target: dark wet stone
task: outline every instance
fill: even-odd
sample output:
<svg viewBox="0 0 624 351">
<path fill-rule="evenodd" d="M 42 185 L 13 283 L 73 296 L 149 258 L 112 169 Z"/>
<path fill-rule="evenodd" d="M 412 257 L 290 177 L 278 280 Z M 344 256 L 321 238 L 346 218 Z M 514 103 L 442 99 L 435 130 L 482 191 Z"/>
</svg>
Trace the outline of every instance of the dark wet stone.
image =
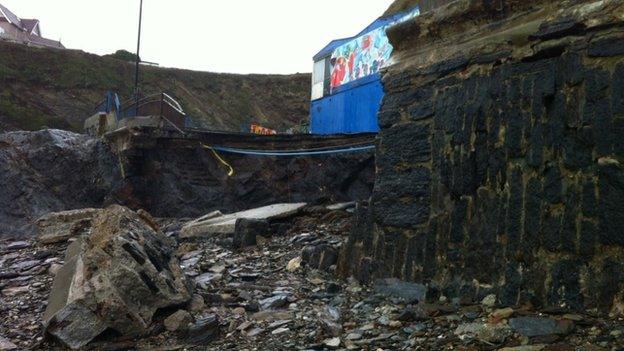
<svg viewBox="0 0 624 351">
<path fill-rule="evenodd" d="M 287 305 L 288 303 L 288 296 L 282 295 L 279 295 L 261 300 L 259 302 L 260 305 L 263 310 L 281 308 Z"/>
<path fill-rule="evenodd" d="M 425 309 L 424 309 L 419 305 L 414 305 L 416 306 L 409 307 L 405 309 L 401 312 L 397 318 L 397 320 L 404 322 L 411 322 L 424 321 L 429 319 L 429 317 Z"/>
<path fill-rule="evenodd" d="M 312 244 L 308 245 L 303 248 L 301 257 L 304 264 L 316 269 L 323 270 L 327 270 L 338 262 L 338 250 L 331 245 L 330 244 L 321 242 L 321 243 Z"/>
<path fill-rule="evenodd" d="M 4 273 L 0 273 L 0 280 L 7 280 L 19 277 L 20 276 L 18 273 L 14 272 L 2 272 Z"/>
<path fill-rule="evenodd" d="M 582 34 L 584 32 L 585 28 L 584 24 L 573 18 L 560 18 L 555 21 L 550 22 L 546 22 L 541 25 L 537 33 L 532 36 L 544 40 L 559 38 L 566 36 Z"/>
<path fill-rule="evenodd" d="M 338 284 L 331 282 L 327 284 L 326 291 L 329 294 L 335 294 L 339 293 L 342 289 L 342 287 Z"/>
<path fill-rule="evenodd" d="M 215 339 L 219 335 L 220 331 L 220 323 L 217 315 L 212 315 L 197 320 L 194 324 L 190 326 L 187 332 L 186 336 L 188 341 L 193 344 L 205 344 Z"/>
<path fill-rule="evenodd" d="M 425 285 L 401 281 L 397 279 L 390 278 L 386 279 L 376 280 L 374 288 L 375 293 L 390 297 L 400 298 L 406 302 L 411 303 L 422 301 L 425 301 L 427 289 Z"/>
<path fill-rule="evenodd" d="M 609 57 L 616 56 L 624 54 L 624 38 L 620 35 L 613 35 L 605 37 L 596 39 L 591 41 L 588 48 L 588 55 L 591 57 Z"/>
<path fill-rule="evenodd" d="M 519 317 L 510 319 L 509 322 L 510 327 L 523 336 L 528 337 L 546 336 L 555 334 L 558 335 L 566 335 L 573 331 L 574 327 L 574 323 L 569 320 L 556 320 L 545 317 Z"/>
<path fill-rule="evenodd" d="M 14 242 L 10 243 L 4 247 L 6 250 L 11 251 L 18 250 L 30 247 L 31 246 L 30 243 L 29 243 L 25 241 L 16 241 L 18 242 Z"/>
<path fill-rule="evenodd" d="M 621 215 L 624 213 L 624 169 L 618 164 L 610 164 L 608 163 L 601 166 L 599 170 L 599 190 L 601 195 L 599 204 L 600 212 L 600 242 L 606 245 L 615 245 L 624 246 L 624 216 Z"/>
<path fill-rule="evenodd" d="M 265 220 L 260 220 L 240 218 L 241 219 L 237 219 L 235 226 L 235 230 L 233 238 L 233 246 L 236 248 L 242 248 L 250 246 L 253 246 L 257 244 L 256 239 L 256 235 L 267 235 L 270 231 L 270 227 L 269 223 Z"/>
</svg>

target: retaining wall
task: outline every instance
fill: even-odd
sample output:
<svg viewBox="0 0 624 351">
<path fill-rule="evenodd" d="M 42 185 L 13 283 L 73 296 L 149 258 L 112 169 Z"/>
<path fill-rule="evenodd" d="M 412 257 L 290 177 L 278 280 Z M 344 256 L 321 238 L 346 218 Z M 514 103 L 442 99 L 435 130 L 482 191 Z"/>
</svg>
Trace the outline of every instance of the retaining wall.
<svg viewBox="0 0 624 351">
<path fill-rule="evenodd" d="M 383 80 L 386 93 L 379 116 L 382 130 L 378 138 L 375 185 L 370 207 L 359 206 L 357 223 L 344 250 L 339 269 L 345 275 L 354 275 L 364 281 L 388 275 L 429 284 L 431 298 L 440 294 L 474 300 L 494 292 L 505 305 L 526 304 L 572 308 L 596 307 L 605 310 L 623 305 L 624 280 L 624 4 L 620 1 L 464 1 L 456 2 L 397 27 L 389 33 L 396 50 L 396 64 L 386 71 Z"/>
</svg>

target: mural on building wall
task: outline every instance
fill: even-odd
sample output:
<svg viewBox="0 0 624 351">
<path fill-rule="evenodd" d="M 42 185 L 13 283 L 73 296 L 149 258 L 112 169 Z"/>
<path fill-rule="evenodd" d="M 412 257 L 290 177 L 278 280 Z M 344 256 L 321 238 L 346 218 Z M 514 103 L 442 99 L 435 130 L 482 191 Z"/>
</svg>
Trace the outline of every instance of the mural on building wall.
<svg viewBox="0 0 624 351">
<path fill-rule="evenodd" d="M 389 63 L 391 54 L 393 49 L 386 34 L 386 29 L 392 26 L 406 21 L 419 15 L 420 13 L 419 8 L 415 8 L 414 10 L 397 20 L 385 26 L 378 28 L 343 45 L 335 49 L 331 57 L 331 86 L 332 90 L 340 86 L 356 80 L 376 73 Z"/>
</svg>

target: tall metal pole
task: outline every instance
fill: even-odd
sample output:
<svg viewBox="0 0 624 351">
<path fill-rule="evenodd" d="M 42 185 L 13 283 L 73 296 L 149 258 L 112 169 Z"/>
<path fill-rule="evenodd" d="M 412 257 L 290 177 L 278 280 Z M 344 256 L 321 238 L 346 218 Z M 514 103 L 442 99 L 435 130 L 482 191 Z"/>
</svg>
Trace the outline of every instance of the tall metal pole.
<svg viewBox="0 0 624 351">
<path fill-rule="evenodd" d="M 143 0 L 140 0 L 139 24 L 138 29 L 138 34 L 137 45 L 136 56 L 135 79 L 135 87 L 134 91 L 135 97 L 135 116 L 139 115 L 138 114 L 139 94 L 139 77 L 140 55 L 141 29 L 142 23 L 142 16 Z"/>
</svg>

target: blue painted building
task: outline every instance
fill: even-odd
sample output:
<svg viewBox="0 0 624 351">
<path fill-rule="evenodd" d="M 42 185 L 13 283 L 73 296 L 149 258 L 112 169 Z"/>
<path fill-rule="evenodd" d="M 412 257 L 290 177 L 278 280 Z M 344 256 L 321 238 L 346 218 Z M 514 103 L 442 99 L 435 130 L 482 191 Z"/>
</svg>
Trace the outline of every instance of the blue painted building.
<svg viewBox="0 0 624 351">
<path fill-rule="evenodd" d="M 411 19 L 421 13 L 417 6 L 413 10 L 386 17 L 379 18 L 354 37 L 334 40 L 314 56 L 314 65 L 312 79 L 312 93 L 310 131 L 314 134 L 344 134 L 378 132 L 379 128 L 377 116 L 384 94 L 379 71 L 391 63 L 392 47 L 386 34 L 386 28 Z"/>
</svg>

